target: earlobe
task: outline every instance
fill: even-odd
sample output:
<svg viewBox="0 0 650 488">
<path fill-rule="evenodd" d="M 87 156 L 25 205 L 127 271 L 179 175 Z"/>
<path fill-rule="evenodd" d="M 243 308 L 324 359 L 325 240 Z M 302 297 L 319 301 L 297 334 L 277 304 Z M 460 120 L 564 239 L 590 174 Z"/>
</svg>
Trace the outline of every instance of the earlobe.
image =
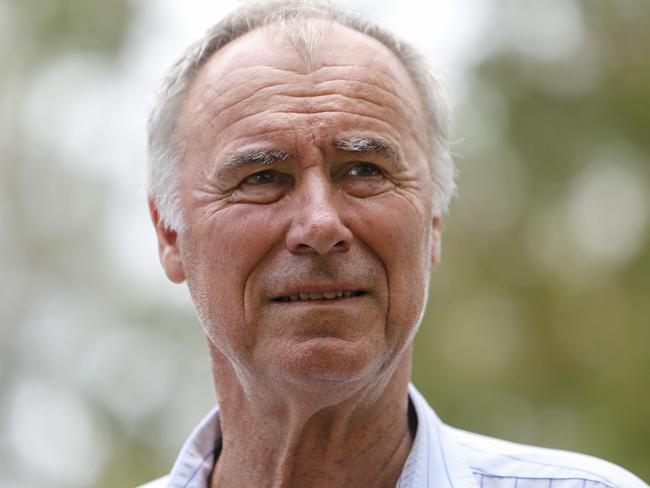
<svg viewBox="0 0 650 488">
<path fill-rule="evenodd" d="M 441 218 L 437 216 L 433 218 L 432 224 L 431 255 L 432 268 L 435 268 L 439 265 L 441 257 Z"/>
<path fill-rule="evenodd" d="M 152 197 L 149 197 L 148 202 L 151 218 L 155 228 L 158 242 L 158 248 L 160 261 L 166 275 L 170 281 L 178 284 L 183 282 L 185 278 L 182 261 L 178 245 L 177 232 L 169 228 L 159 214 L 154 201 Z"/>
</svg>

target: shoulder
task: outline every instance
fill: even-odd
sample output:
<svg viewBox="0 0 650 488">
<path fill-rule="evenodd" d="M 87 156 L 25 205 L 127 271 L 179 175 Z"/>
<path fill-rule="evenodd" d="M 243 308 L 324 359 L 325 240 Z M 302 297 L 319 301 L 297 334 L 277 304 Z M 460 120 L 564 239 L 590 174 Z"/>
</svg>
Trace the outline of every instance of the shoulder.
<svg viewBox="0 0 650 488">
<path fill-rule="evenodd" d="M 169 480 L 169 476 L 166 476 L 156 479 L 144 484 L 137 487 L 135 488 L 166 488 Z"/>
<path fill-rule="evenodd" d="M 573 486 L 569 481 L 574 480 L 576 486 L 585 486 L 596 488 L 648 488 L 647 484 L 626 470 L 609 462 L 588 455 L 572 452 L 524 445 L 464 431 L 450 427 L 445 427 L 461 447 L 471 469 L 477 478 L 482 479 L 499 478 L 526 479 L 538 482 L 542 480 L 551 482 L 555 480 L 563 480 L 566 486 Z"/>
</svg>

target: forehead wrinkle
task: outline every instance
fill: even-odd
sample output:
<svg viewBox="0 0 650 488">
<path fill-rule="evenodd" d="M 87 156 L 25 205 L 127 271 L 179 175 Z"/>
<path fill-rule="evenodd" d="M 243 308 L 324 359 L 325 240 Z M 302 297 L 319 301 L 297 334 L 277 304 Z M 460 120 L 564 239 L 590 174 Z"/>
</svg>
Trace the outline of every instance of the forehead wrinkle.
<svg viewBox="0 0 650 488">
<path fill-rule="evenodd" d="M 254 65 L 241 68 L 236 68 L 229 72 L 209 73 L 216 70 L 208 70 L 202 77 L 214 75 L 211 80 L 202 80 L 206 86 L 201 101 L 200 108 L 218 104 L 220 99 L 237 98 L 233 102 L 219 109 L 224 110 L 243 102 L 257 94 L 261 95 L 267 92 L 288 88 L 289 93 L 311 89 L 332 84 L 340 84 L 336 88 L 340 91 L 350 92 L 359 98 L 365 98 L 354 91 L 355 87 L 367 87 L 396 98 L 399 102 L 398 106 L 406 104 L 418 114 L 422 109 L 413 103 L 414 99 L 402 87 L 404 80 L 399 80 L 388 70 L 383 69 L 378 73 L 379 66 L 349 65 L 330 65 L 319 68 L 307 74 L 266 65 Z M 332 73 L 323 75 L 322 71 L 341 71 L 345 69 L 345 73 L 333 73 L 339 77 L 332 80 Z M 274 76 L 269 80 L 261 75 L 268 71 L 284 77 Z M 240 83 L 242 76 L 247 80 L 245 84 Z M 386 83 L 386 78 L 390 78 L 393 83 Z M 201 83 L 197 80 L 194 88 Z M 209 97 L 210 93 L 215 96 Z"/>
<path fill-rule="evenodd" d="M 346 78 L 342 77 L 335 80 L 326 80 L 320 81 L 314 84 L 316 86 L 321 86 L 325 87 L 331 84 L 340 83 L 354 93 L 357 93 L 353 90 L 356 88 L 368 87 L 369 88 L 385 94 L 393 98 L 409 104 L 411 108 L 415 108 L 415 105 L 411 103 L 411 100 L 396 91 L 369 81 L 353 78 Z M 367 99 L 358 95 L 354 95 L 363 99 Z"/>
<path fill-rule="evenodd" d="M 324 107 L 314 110 L 307 110 L 303 109 L 295 113 L 314 114 L 325 112 L 339 112 L 335 107 L 340 106 L 339 101 L 345 102 L 348 101 L 360 103 L 360 111 L 353 115 L 368 115 L 368 113 L 363 113 L 363 103 L 368 104 L 373 106 L 382 111 L 389 111 L 405 125 L 408 126 L 412 125 L 410 112 L 404 110 L 400 99 L 393 95 L 386 99 L 378 100 L 357 94 L 350 95 L 336 91 L 328 93 L 321 93 L 317 95 L 305 95 L 305 96 L 281 94 L 275 96 L 276 98 L 285 99 L 312 99 L 316 103 L 321 103 L 332 102 Z M 291 111 L 283 110 L 274 110 L 278 113 L 291 113 Z M 322 102 L 317 102 L 322 99 L 326 99 Z M 346 111 L 344 108 L 341 112 Z M 342 105 L 348 107 L 350 105 Z"/>
<path fill-rule="evenodd" d="M 295 100 L 306 100 L 310 99 L 318 103 L 322 103 L 321 99 L 328 97 L 334 99 L 338 97 L 352 101 L 361 101 L 375 106 L 382 109 L 387 108 L 399 115 L 399 112 L 393 107 L 379 101 L 376 101 L 371 98 L 355 94 L 347 94 L 336 91 L 313 94 L 273 93 L 269 94 L 263 93 L 266 89 L 260 89 L 244 98 L 224 107 L 219 108 L 214 110 L 214 114 L 211 118 L 211 120 L 227 112 L 232 111 L 239 105 L 256 98 L 267 100 L 271 98 L 288 101 Z M 290 111 L 282 110 L 276 110 L 272 108 L 264 111 L 253 109 L 254 113 L 270 112 L 283 113 L 287 113 Z M 300 110 L 295 113 L 317 113 L 312 111 L 306 111 Z M 291 90 L 298 93 L 302 90 Z M 278 86 L 274 84 L 272 87 Z M 265 88 L 272 88 L 270 86 Z"/>
<path fill-rule="evenodd" d="M 374 37 L 339 24 L 330 20 L 307 16 L 298 20 L 297 25 L 307 28 L 322 39 L 322 35 L 333 33 L 335 38 L 346 39 L 334 43 L 340 47 L 333 51 L 326 46 L 319 46 L 317 41 L 310 50 L 314 56 L 313 63 L 309 70 L 305 71 L 305 61 L 287 40 L 291 39 L 292 32 L 286 32 L 286 28 L 294 23 L 273 22 L 267 25 L 254 29 L 213 54 L 204 66 L 195 82 L 218 78 L 220 87 L 231 84 L 250 87 L 257 80 L 264 79 L 258 75 L 267 72 L 288 75 L 292 78 L 299 77 L 309 77 L 312 84 L 321 81 L 317 78 L 329 77 L 343 70 L 350 72 L 354 78 L 360 77 L 364 82 L 372 81 L 375 85 L 392 88 L 403 103 L 409 99 L 419 100 L 420 96 L 406 67 L 392 51 Z M 230 86 L 223 94 L 237 88 Z M 355 46 L 359 49 L 362 55 L 356 55 Z M 241 84 L 242 75 L 247 82 Z"/>
<path fill-rule="evenodd" d="M 274 80 L 260 86 L 249 83 L 243 85 L 240 83 L 233 86 L 225 91 L 221 92 L 214 82 L 210 84 L 201 97 L 201 103 L 190 112 L 196 112 L 200 113 L 207 110 L 212 113 L 210 119 L 218 116 L 220 112 L 230 109 L 241 103 L 245 102 L 260 93 L 271 88 L 283 86 Z M 236 100 L 224 106 L 219 105 L 219 100 L 231 98 L 234 91 L 243 92 L 242 97 L 238 95 Z"/>
<path fill-rule="evenodd" d="M 246 138 L 260 136 L 268 136 L 273 133 L 291 131 L 300 131 L 305 130 L 307 126 L 301 121 L 306 118 L 331 115 L 333 119 L 329 120 L 332 126 L 337 125 L 336 116 L 342 116 L 353 117 L 360 121 L 356 125 L 358 130 L 384 131 L 398 141 L 404 134 L 404 128 L 400 129 L 400 126 L 388 121 L 383 117 L 374 115 L 373 111 L 362 113 L 350 113 L 346 108 L 338 110 L 331 109 L 302 112 L 295 112 L 288 110 L 274 110 L 273 113 L 287 115 L 280 119 L 275 119 L 270 126 L 266 119 L 267 111 L 252 110 L 246 115 L 226 124 L 219 132 L 219 139 L 227 140 L 232 133 L 238 134 L 242 125 L 251 131 L 242 133 L 240 137 Z M 401 116 L 403 127 L 409 128 L 408 121 L 405 115 Z M 380 129 L 373 128 L 364 120 L 380 125 Z M 261 119 L 258 126 L 255 119 Z"/>
<path fill-rule="evenodd" d="M 346 65 L 333 65 L 323 66 L 307 74 L 267 65 L 254 65 L 235 69 L 228 73 L 223 73 L 223 68 L 204 71 L 202 83 L 195 84 L 195 94 L 203 84 L 205 93 L 200 94 L 200 103 L 188 108 L 190 113 L 203 113 L 201 125 L 212 126 L 219 115 L 224 115 L 228 121 L 230 113 L 236 113 L 240 105 L 250 101 L 249 112 L 263 113 L 264 102 L 268 102 L 269 95 L 278 92 L 276 96 L 289 98 L 294 94 L 322 88 L 338 92 L 341 96 L 345 96 L 372 104 L 389 110 L 410 127 L 420 123 L 411 119 L 412 114 L 417 114 L 421 117 L 421 110 L 413 96 L 409 95 L 391 71 L 379 66 L 374 67 Z M 262 74 L 272 74 L 270 80 Z M 262 101 L 262 107 L 254 102 L 258 100 Z M 246 83 L 241 83 L 242 76 L 246 78 Z M 331 79 L 335 74 L 341 78 Z M 271 107 L 267 112 L 275 111 Z M 306 94 L 305 98 L 314 96 Z M 190 122 L 189 126 L 197 124 Z"/>
<path fill-rule="evenodd" d="M 321 74 L 324 79 L 318 82 L 326 82 L 331 81 L 331 74 L 321 72 L 336 71 L 340 71 L 345 70 L 350 75 L 354 75 L 349 78 L 341 77 L 340 79 L 351 81 L 356 81 L 371 84 L 380 88 L 387 89 L 381 85 L 397 86 L 401 88 L 404 84 L 405 80 L 401 80 L 394 76 L 391 70 L 387 70 L 379 64 L 374 65 L 352 64 L 333 65 L 331 64 L 323 66 L 318 69 L 313 71 L 312 75 L 317 78 Z M 380 83 L 388 77 L 392 83 Z"/>
<path fill-rule="evenodd" d="M 221 69 L 210 69 L 209 63 L 202 70 L 193 82 L 182 108 L 181 112 L 183 116 L 192 118 L 192 114 L 200 114 L 207 110 L 214 113 L 227 108 L 253 96 L 257 92 L 278 86 L 292 84 L 291 80 L 282 80 L 278 77 L 265 77 L 257 73 L 260 69 L 275 72 L 295 74 L 295 72 L 269 66 L 262 66 L 258 65 L 232 69 L 231 71 L 225 72 Z M 219 106 L 221 100 L 227 100 L 234 97 L 235 101 L 223 107 Z M 244 83 L 240 82 L 243 77 L 247 81 Z M 252 69 L 253 73 L 246 73 Z"/>
<path fill-rule="evenodd" d="M 405 67 L 397 60 L 403 75 L 402 79 L 394 75 L 393 70 L 381 65 L 381 58 L 378 63 L 373 65 L 332 65 L 324 66 L 314 72 L 314 76 L 318 79 L 317 72 L 322 72 L 322 79 L 314 82 L 316 84 L 327 84 L 341 82 L 366 86 L 387 94 L 395 99 L 398 107 L 405 105 L 425 124 L 424 106 L 419 93 L 415 87 L 409 74 L 405 71 Z M 345 70 L 343 74 L 336 73 Z M 332 76 L 338 77 L 332 80 Z M 327 73 L 334 70 L 334 73 Z"/>
<path fill-rule="evenodd" d="M 294 116 L 277 124 L 282 126 L 277 126 L 272 130 L 268 130 L 263 127 L 256 133 L 262 135 L 280 131 L 294 130 L 297 131 L 303 130 L 307 127 L 296 128 L 296 117 L 308 117 L 316 115 L 345 115 L 370 120 L 374 123 L 378 123 L 385 127 L 388 133 L 395 132 L 399 134 L 397 127 L 381 118 L 366 114 L 351 114 L 345 110 L 327 110 L 323 111 L 308 113 L 282 112 L 277 111 L 274 113 L 282 113 Z M 230 124 L 220 132 L 220 137 L 228 138 L 228 133 L 232 131 L 239 131 L 238 125 L 245 122 L 247 123 L 256 117 L 263 117 L 267 114 L 264 112 L 254 112 Z M 244 137 L 253 137 L 254 133 L 242 135 Z"/>
<path fill-rule="evenodd" d="M 201 108 L 213 104 L 219 99 L 224 98 L 233 91 L 237 89 L 243 92 L 244 96 L 224 106 L 214 107 L 211 111 L 217 115 L 222 112 L 228 111 L 243 103 L 255 98 L 266 99 L 270 96 L 290 98 L 311 98 L 315 99 L 328 95 L 339 95 L 347 98 L 365 101 L 379 107 L 387 107 L 384 99 L 376 100 L 369 96 L 359 93 L 361 90 L 354 89 L 364 86 L 376 90 L 394 100 L 397 107 L 408 103 L 411 108 L 415 108 L 408 98 L 401 97 L 400 94 L 386 88 L 369 82 L 352 79 L 338 79 L 336 80 L 326 80 L 301 86 L 291 82 L 270 82 L 261 86 L 257 86 L 242 88 L 241 84 L 230 89 L 223 93 L 217 95 L 201 104 Z M 319 92 L 318 87 L 328 88 L 332 84 L 338 84 L 337 89 L 331 91 Z M 309 89 L 316 89 L 316 93 L 302 94 Z M 399 115 L 399 111 L 391 106 L 389 108 Z M 272 93 L 279 91 L 283 93 Z M 271 94 L 267 94 L 270 90 Z"/>
<path fill-rule="evenodd" d="M 283 93 L 272 95 L 257 93 L 251 93 L 247 99 L 235 102 L 227 107 L 214 109 L 209 119 L 200 124 L 206 126 L 212 126 L 214 121 L 219 117 L 224 117 L 223 123 L 222 136 L 243 122 L 248 122 L 259 116 L 264 116 L 270 113 L 285 114 L 294 114 L 295 116 L 334 113 L 350 114 L 351 116 L 366 117 L 383 123 L 390 126 L 394 125 L 383 118 L 381 113 L 375 115 L 373 110 L 363 106 L 370 103 L 373 107 L 392 112 L 401 122 L 406 127 L 410 127 L 414 123 L 410 119 L 410 113 L 402 108 L 402 99 L 390 92 L 388 97 L 376 100 L 354 94 L 350 95 L 338 92 L 327 94 L 297 96 Z M 306 99 L 313 99 L 316 106 L 297 110 L 292 109 L 291 103 L 268 104 L 269 99 L 289 100 L 302 98 Z M 357 108 L 358 112 L 350 112 L 348 104 L 340 103 L 340 98 L 358 103 Z M 317 100 L 324 97 L 332 97 L 331 103 L 324 106 L 323 100 Z M 239 105 L 248 101 L 247 111 L 239 111 Z M 260 99 L 262 104 L 255 103 L 256 99 Z M 271 107 L 266 109 L 264 104 Z"/>
</svg>

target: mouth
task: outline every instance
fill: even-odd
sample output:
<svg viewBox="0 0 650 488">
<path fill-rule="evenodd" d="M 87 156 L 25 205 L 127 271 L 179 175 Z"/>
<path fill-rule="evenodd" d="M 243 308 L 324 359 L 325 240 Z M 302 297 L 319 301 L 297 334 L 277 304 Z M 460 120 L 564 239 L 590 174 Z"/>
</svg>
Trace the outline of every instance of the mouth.
<svg viewBox="0 0 650 488">
<path fill-rule="evenodd" d="M 367 292 L 360 290 L 336 290 L 334 291 L 318 292 L 312 291 L 308 291 L 287 295 L 279 296 L 272 299 L 273 302 L 287 303 L 288 302 L 320 302 L 337 300 L 358 297 L 365 295 L 367 295 Z"/>
</svg>

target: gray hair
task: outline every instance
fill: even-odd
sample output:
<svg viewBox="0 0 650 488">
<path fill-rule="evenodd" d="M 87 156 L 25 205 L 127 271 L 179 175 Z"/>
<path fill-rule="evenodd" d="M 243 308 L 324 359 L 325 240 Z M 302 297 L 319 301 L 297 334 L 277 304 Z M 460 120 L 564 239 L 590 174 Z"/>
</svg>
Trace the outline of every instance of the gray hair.
<svg viewBox="0 0 650 488">
<path fill-rule="evenodd" d="M 424 107 L 430 150 L 429 160 L 433 182 L 433 202 L 436 213 L 445 213 L 455 190 L 455 168 L 450 152 L 448 139 L 449 125 L 449 110 L 445 91 L 441 82 L 431 71 L 425 58 L 411 46 L 380 27 L 326 1 L 318 0 L 272 0 L 245 3 L 209 29 L 203 37 L 189 47 L 184 54 L 167 72 L 155 95 L 148 122 L 148 191 L 166 227 L 180 232 L 186 228 L 180 200 L 180 164 L 175 135 L 178 118 L 190 86 L 201 68 L 213 54 L 224 46 L 248 32 L 267 25 L 278 25 L 284 31 L 292 45 L 309 65 L 311 61 L 318 34 L 305 19 L 323 19 L 350 28 L 377 40 L 390 49 L 403 64 L 414 81 Z"/>
</svg>

